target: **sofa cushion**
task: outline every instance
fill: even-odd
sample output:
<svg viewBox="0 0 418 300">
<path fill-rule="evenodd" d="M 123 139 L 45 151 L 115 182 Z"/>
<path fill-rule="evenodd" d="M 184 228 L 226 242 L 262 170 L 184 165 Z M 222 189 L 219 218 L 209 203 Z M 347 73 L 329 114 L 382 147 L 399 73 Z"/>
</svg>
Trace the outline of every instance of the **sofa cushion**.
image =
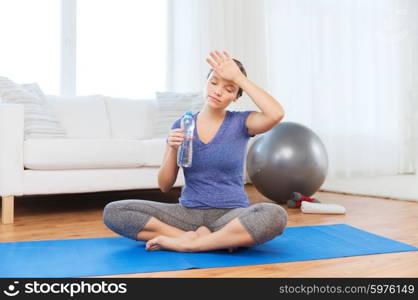
<svg viewBox="0 0 418 300">
<path fill-rule="evenodd" d="M 35 84 L 31 84 L 19 85 L 7 78 L 0 76 L 0 97 L 4 103 L 21 104 L 24 106 L 24 138 L 62 138 L 66 137 L 66 133 L 62 125 L 54 114 L 51 112 L 45 99 L 42 95 L 40 88 Z"/>
<path fill-rule="evenodd" d="M 138 99 L 114 98 L 106 97 L 106 103 L 109 116 L 112 138 L 123 139 L 145 139 L 152 138 L 154 133 L 154 125 L 153 121 L 156 113 L 156 106 L 155 99 Z"/>
<path fill-rule="evenodd" d="M 144 166 L 160 166 L 162 161 L 166 143 L 164 138 L 160 139 L 141 140 L 127 139 L 31 139 L 24 141 L 24 165 L 26 169 L 47 170 L 90 169 L 111 168 L 134 168 Z"/>
<path fill-rule="evenodd" d="M 104 138 L 111 138 L 110 125 L 105 102 L 106 97 L 101 95 L 79 96 L 62 96 L 46 95 L 46 99 L 61 122 L 67 132 L 68 138 L 93 138 L 97 139 Z"/>
</svg>

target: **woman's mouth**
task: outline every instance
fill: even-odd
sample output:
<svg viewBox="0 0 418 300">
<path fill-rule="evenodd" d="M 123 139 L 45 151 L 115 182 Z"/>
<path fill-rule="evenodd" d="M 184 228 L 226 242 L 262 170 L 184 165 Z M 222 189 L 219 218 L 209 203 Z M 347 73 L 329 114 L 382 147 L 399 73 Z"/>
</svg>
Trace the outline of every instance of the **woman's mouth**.
<svg viewBox="0 0 418 300">
<path fill-rule="evenodd" d="M 220 103 L 221 101 L 216 98 L 212 97 L 213 96 L 208 96 L 210 100 L 211 100 L 215 102 Z"/>
</svg>

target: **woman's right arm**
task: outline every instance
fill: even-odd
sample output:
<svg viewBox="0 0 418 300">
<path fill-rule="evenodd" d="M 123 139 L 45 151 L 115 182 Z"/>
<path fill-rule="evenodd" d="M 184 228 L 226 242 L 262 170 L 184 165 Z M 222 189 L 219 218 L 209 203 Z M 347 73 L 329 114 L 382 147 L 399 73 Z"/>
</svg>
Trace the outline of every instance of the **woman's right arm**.
<svg viewBox="0 0 418 300">
<path fill-rule="evenodd" d="M 170 191 L 175 182 L 177 178 L 179 168 L 177 164 L 177 149 L 181 144 L 184 138 L 183 130 L 179 128 L 170 131 L 168 136 L 166 148 L 162 164 L 159 171 L 158 176 L 158 183 L 160 188 L 163 193 Z"/>
</svg>

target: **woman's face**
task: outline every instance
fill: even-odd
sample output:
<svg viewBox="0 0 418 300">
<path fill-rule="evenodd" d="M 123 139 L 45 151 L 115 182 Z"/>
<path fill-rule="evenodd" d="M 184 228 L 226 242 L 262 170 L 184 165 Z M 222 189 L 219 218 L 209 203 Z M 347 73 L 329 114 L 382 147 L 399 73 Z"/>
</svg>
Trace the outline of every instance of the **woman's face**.
<svg viewBox="0 0 418 300">
<path fill-rule="evenodd" d="M 233 101 L 237 99 L 237 95 L 239 88 L 239 86 L 232 82 L 224 79 L 215 72 L 212 72 L 208 79 L 206 87 L 207 97 L 207 101 L 209 105 L 220 108 L 225 108 Z"/>
</svg>

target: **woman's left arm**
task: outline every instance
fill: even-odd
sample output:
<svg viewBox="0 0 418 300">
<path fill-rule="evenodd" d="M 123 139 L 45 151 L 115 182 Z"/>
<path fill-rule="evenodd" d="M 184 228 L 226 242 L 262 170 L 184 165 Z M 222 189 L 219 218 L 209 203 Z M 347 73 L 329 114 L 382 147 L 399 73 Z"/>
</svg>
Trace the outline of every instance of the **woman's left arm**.
<svg viewBox="0 0 418 300">
<path fill-rule="evenodd" d="M 248 133 L 251 135 L 259 134 L 267 131 L 272 128 L 282 120 L 285 114 L 284 110 L 280 103 L 269 94 L 265 91 L 249 80 L 246 76 L 242 75 L 234 79 L 234 82 L 242 88 L 249 96 L 261 111 L 262 112 L 251 112 L 247 119 L 246 124 L 248 129 Z"/>
</svg>

